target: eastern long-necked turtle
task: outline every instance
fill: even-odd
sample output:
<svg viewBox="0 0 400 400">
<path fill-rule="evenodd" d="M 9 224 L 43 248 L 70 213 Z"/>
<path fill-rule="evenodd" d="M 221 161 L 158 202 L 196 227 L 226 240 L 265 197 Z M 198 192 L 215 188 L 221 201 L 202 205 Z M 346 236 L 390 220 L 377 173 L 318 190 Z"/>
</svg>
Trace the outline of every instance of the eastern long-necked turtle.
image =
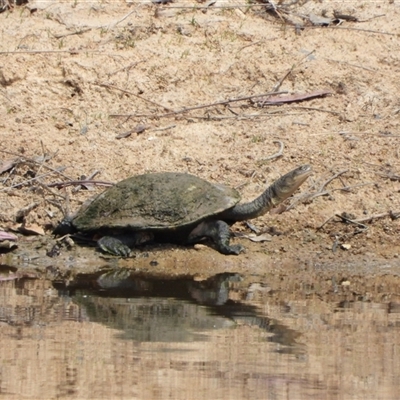
<svg viewBox="0 0 400 400">
<path fill-rule="evenodd" d="M 239 204 L 240 194 L 234 189 L 224 185 L 211 183 L 195 176 L 185 173 L 162 172 L 139 175 L 128 178 L 107 189 L 88 204 L 82 206 L 75 216 L 62 222 L 56 231 L 64 232 L 67 225 L 76 231 L 83 233 L 97 233 L 104 236 L 98 241 L 98 245 L 103 251 L 116 255 L 125 257 L 129 255 L 131 248 L 140 243 L 152 240 L 174 243 L 194 243 L 207 236 L 213 240 L 218 251 L 224 254 L 239 254 L 244 248 L 240 244 L 230 245 L 230 225 L 236 222 L 255 218 L 264 214 L 294 193 L 305 180 L 310 176 L 312 169 L 308 164 L 297 168 L 278 179 L 259 196 L 251 202 Z"/>
</svg>

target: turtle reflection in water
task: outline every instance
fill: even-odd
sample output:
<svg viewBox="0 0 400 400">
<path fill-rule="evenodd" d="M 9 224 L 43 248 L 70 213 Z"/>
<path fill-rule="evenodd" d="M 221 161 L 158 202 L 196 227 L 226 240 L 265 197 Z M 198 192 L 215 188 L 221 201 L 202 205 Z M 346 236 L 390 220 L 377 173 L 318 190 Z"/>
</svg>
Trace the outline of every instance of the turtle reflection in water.
<svg viewBox="0 0 400 400">
<path fill-rule="evenodd" d="M 139 175 L 126 179 L 107 189 L 88 204 L 83 205 L 76 215 L 62 221 L 54 233 L 59 234 L 76 231 L 83 233 L 97 233 L 104 236 L 97 242 L 101 250 L 118 256 L 127 257 L 134 246 L 150 241 L 155 241 L 186 244 L 195 243 L 205 237 L 212 239 L 218 251 L 224 254 L 239 254 L 245 249 L 240 244 L 230 245 L 230 225 L 236 222 L 255 218 L 264 214 L 293 194 L 310 175 L 312 170 L 311 166 L 305 165 L 293 170 L 280 178 L 265 190 L 261 195 L 251 202 L 239 204 L 240 195 L 235 189 L 219 184 L 214 184 L 190 174 L 165 172 Z"/>
</svg>

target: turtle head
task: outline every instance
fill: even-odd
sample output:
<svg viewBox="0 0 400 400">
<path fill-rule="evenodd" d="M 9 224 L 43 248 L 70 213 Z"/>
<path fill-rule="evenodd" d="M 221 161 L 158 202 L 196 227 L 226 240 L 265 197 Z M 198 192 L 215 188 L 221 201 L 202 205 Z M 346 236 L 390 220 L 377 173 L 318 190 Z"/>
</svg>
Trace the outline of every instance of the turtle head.
<svg viewBox="0 0 400 400">
<path fill-rule="evenodd" d="M 53 231 L 54 236 L 62 236 L 73 233 L 76 231 L 72 223 L 73 217 L 71 216 L 67 216 L 61 221 Z"/>
<path fill-rule="evenodd" d="M 312 167 L 309 165 L 302 165 L 283 176 L 279 179 L 272 185 L 276 192 L 274 195 L 273 200 L 278 204 L 285 200 L 285 199 L 289 197 L 299 188 L 312 173 Z"/>
<path fill-rule="evenodd" d="M 258 197 L 249 203 L 239 204 L 221 214 L 225 220 L 232 221 L 241 221 L 258 217 L 268 212 L 271 208 L 275 207 L 293 194 L 306 180 L 312 174 L 312 167 L 309 165 L 304 165 L 294 169 L 281 177 L 270 186 Z"/>
</svg>

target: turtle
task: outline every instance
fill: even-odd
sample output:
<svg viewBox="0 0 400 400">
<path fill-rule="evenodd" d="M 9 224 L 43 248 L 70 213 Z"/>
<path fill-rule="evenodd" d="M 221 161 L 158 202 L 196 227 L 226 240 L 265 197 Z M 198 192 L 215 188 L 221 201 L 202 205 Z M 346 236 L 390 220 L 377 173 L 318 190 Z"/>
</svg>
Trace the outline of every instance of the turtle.
<svg viewBox="0 0 400 400">
<path fill-rule="evenodd" d="M 102 251 L 121 257 L 128 257 L 133 247 L 151 241 L 185 244 L 194 244 L 206 237 L 211 238 L 220 253 L 238 255 L 245 249 L 241 244 L 230 244 L 230 226 L 236 222 L 252 219 L 261 216 L 293 194 L 310 175 L 312 171 L 311 165 L 303 165 L 282 176 L 264 191 L 259 197 L 247 203 L 240 203 L 241 196 L 237 190 L 223 184 L 213 183 L 188 173 L 172 172 L 160 172 L 137 175 L 121 181 L 107 189 L 92 200 L 84 204 L 73 217 L 64 219 L 56 229 L 54 234 L 64 234 L 74 232 L 89 234 L 98 234 L 102 236 L 96 244 Z"/>
</svg>

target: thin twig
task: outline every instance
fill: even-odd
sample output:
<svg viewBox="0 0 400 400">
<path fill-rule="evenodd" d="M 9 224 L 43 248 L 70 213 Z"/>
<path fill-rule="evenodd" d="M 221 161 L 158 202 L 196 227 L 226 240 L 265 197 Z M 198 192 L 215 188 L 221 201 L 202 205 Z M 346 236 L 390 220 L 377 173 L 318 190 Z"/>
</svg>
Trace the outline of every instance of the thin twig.
<svg viewBox="0 0 400 400">
<path fill-rule="evenodd" d="M 374 19 L 379 18 L 386 16 L 386 14 L 378 14 L 380 15 L 376 15 L 366 19 L 360 20 L 357 21 L 361 23 L 363 22 L 367 22 Z"/>
<path fill-rule="evenodd" d="M 344 136 L 347 135 L 355 135 L 359 134 L 364 135 L 381 137 L 390 138 L 395 138 L 400 137 L 400 135 L 387 134 L 379 133 L 370 133 L 365 131 L 357 132 L 353 131 L 349 132 L 342 131 L 337 133 Z M 366 162 L 364 162 L 362 163 L 368 164 L 370 164 Z"/>
<path fill-rule="evenodd" d="M 348 65 L 353 67 L 362 69 L 373 72 L 374 73 L 378 73 L 379 71 L 373 69 L 368 67 L 366 67 L 359 65 L 353 64 L 345 61 L 330 59 L 331 58 L 326 58 L 324 59 L 330 62 L 334 62 L 336 63 Z"/>
<path fill-rule="evenodd" d="M 338 112 L 324 109 L 313 107 L 295 106 L 294 106 L 291 108 L 298 109 L 308 110 L 315 111 L 329 113 L 334 115 L 341 116 L 342 114 Z"/>
<path fill-rule="evenodd" d="M 129 70 L 134 67 L 141 63 L 145 62 L 149 59 L 147 57 L 147 59 L 136 61 L 131 63 L 127 66 L 123 67 L 111 72 L 107 73 L 108 76 L 110 76 L 114 75 L 119 72 L 127 70 Z"/>
<path fill-rule="evenodd" d="M 55 197 L 58 197 L 65 201 L 66 200 L 66 196 L 63 195 L 54 191 L 44 183 L 43 183 L 39 181 L 37 183 L 43 190 L 48 192 Z M 50 202 L 52 204 L 50 200 L 46 197 L 44 197 L 44 199 L 46 202 Z"/>
<path fill-rule="evenodd" d="M 149 100 L 141 96 L 127 90 L 116 87 L 116 86 L 103 83 L 97 83 L 96 85 L 103 87 L 105 87 L 111 89 L 118 90 L 122 92 L 127 94 L 132 95 L 144 101 L 161 108 L 170 112 L 173 112 L 173 110 L 163 105 L 157 103 L 151 100 Z"/>
<path fill-rule="evenodd" d="M 42 165 L 42 163 L 35 160 L 31 158 L 26 157 L 14 152 L 12 152 L 5 150 L 0 150 L 0 152 L 7 154 L 13 155 L 19 158 L 18 164 L 19 163 L 25 163 L 29 162 L 38 165 Z M 69 167 L 64 167 L 56 169 L 46 165 L 43 165 L 43 167 L 55 173 L 57 173 L 61 176 L 67 179 L 72 180 L 72 178 L 71 178 L 66 175 L 61 173 L 64 170 Z"/>
<path fill-rule="evenodd" d="M 330 183 L 335 179 L 347 172 L 348 172 L 348 169 L 344 170 L 343 170 L 335 174 L 330 178 L 322 184 L 319 190 L 319 192 L 323 192 L 321 191 Z"/>
<path fill-rule="evenodd" d="M 199 10 L 223 9 L 227 9 L 246 8 L 261 7 L 265 7 L 265 4 L 236 4 L 238 5 L 226 6 L 222 6 L 214 5 L 210 7 L 211 6 L 202 6 L 204 7 L 198 6 L 199 7 L 193 6 L 170 6 L 167 8 L 162 8 L 165 9 L 180 9 Z"/>
<path fill-rule="evenodd" d="M 312 99 L 318 97 L 320 97 L 333 94 L 328 90 L 323 89 L 307 93 L 299 93 L 291 95 L 283 96 L 271 96 L 264 99 L 260 99 L 258 102 L 252 101 L 256 104 L 261 107 L 266 106 L 281 105 L 286 103 L 299 102 Z"/>
<path fill-rule="evenodd" d="M 91 28 L 84 28 L 86 29 L 81 29 L 73 32 L 62 34 L 53 35 L 56 39 L 60 39 L 64 37 L 75 35 L 77 35 L 88 32 L 89 31 L 93 29 Z"/>
<path fill-rule="evenodd" d="M 278 91 L 281 86 L 284 80 L 292 73 L 294 69 L 301 65 L 301 63 L 313 53 L 315 52 L 315 49 L 305 55 L 297 64 L 293 64 L 292 66 L 286 73 L 278 82 L 275 86 L 274 85 L 273 91 Z"/>
<path fill-rule="evenodd" d="M 25 185 L 32 182 L 57 172 L 61 172 L 67 168 L 68 167 L 61 167 L 57 170 L 51 171 L 37 176 L 28 180 L 22 182 L 11 186 L 0 189 L 0 192 L 4 191 Z"/>
<path fill-rule="evenodd" d="M 376 172 L 374 173 L 382 177 L 387 178 L 393 181 L 400 181 L 400 175 L 397 175 L 391 172 L 387 173 Z"/>
<path fill-rule="evenodd" d="M 276 140 L 277 141 L 273 141 L 273 143 L 278 144 L 280 147 L 277 153 L 275 153 L 272 155 L 262 159 L 257 163 L 262 164 L 268 161 L 279 157 L 282 156 L 284 148 L 284 144 L 282 141 Z"/>
<path fill-rule="evenodd" d="M 195 116 L 191 115 L 189 119 L 196 119 L 212 121 L 216 121 L 232 119 L 243 120 L 248 120 L 258 118 L 268 117 L 269 118 L 275 116 L 285 116 L 301 115 L 304 113 L 288 113 L 283 110 L 277 110 L 277 111 L 265 113 L 244 114 L 240 114 L 231 116 L 224 115 L 202 116 Z"/>
<path fill-rule="evenodd" d="M 6 55 L 13 54 L 48 54 L 55 53 L 53 54 L 64 53 L 75 54 L 94 53 L 98 53 L 105 54 L 104 52 L 97 50 L 23 50 L 21 51 L 0 51 L 0 55 L 3 54 L 8 54 Z"/>
<path fill-rule="evenodd" d="M 329 26 L 325 28 L 327 29 L 330 28 L 330 29 L 347 30 L 359 31 L 364 32 L 378 34 L 393 36 L 397 36 L 397 34 L 386 32 L 379 31 L 367 29 L 359 28 L 355 28 L 339 26 L 333 27 L 334 26 Z"/>
<path fill-rule="evenodd" d="M 237 51 L 238 54 L 240 52 L 246 48 L 256 45 L 257 45 L 263 42 L 264 41 L 259 40 L 261 41 L 254 42 L 244 46 Z M 269 41 L 273 40 L 270 37 Z"/>
<path fill-rule="evenodd" d="M 324 191 L 324 189 L 328 184 L 341 175 L 347 172 L 349 170 L 343 170 L 334 175 L 322 184 L 317 192 L 313 193 L 308 192 L 301 195 L 297 198 L 293 200 L 291 204 L 287 207 L 287 211 L 295 207 L 295 205 L 301 201 L 310 201 L 315 198 L 321 196 L 330 194 L 330 192 L 328 191 Z M 313 188 L 317 185 L 315 184 L 314 184 Z"/>
<path fill-rule="evenodd" d="M 82 183 L 85 179 L 85 181 L 92 181 L 96 175 L 97 175 L 101 172 L 99 170 L 95 170 L 94 172 L 84 179 L 82 179 Z M 74 193 L 78 191 L 84 187 L 89 190 L 88 185 L 83 184 L 75 187 L 72 191 Z"/>
<path fill-rule="evenodd" d="M 107 30 L 109 30 L 113 28 L 118 25 L 118 24 L 122 22 L 132 14 L 137 11 L 136 8 L 130 12 L 123 17 L 119 20 L 113 23 L 108 25 L 109 26 L 103 26 L 100 28 L 107 28 Z"/>
<path fill-rule="evenodd" d="M 179 110 L 172 111 L 164 114 L 110 114 L 110 117 L 138 117 L 159 118 L 169 117 L 175 115 L 184 113 L 195 110 L 213 107 L 220 105 L 226 105 L 233 102 L 238 102 L 248 100 L 254 98 L 272 95 L 287 93 L 287 91 L 283 91 L 281 92 L 271 92 L 263 94 L 254 95 L 237 98 L 229 99 L 213 103 L 184 108 Z"/>
<path fill-rule="evenodd" d="M 77 180 L 77 181 L 57 182 L 52 183 L 45 185 L 48 187 L 53 187 L 62 188 L 70 186 L 83 185 L 89 185 L 105 186 L 109 187 L 114 185 L 113 183 L 104 181 L 88 180 Z"/>
<path fill-rule="evenodd" d="M 322 229 L 324 225 L 325 226 L 330 220 L 332 220 L 334 216 L 333 215 L 331 216 L 324 221 L 320 226 L 315 229 L 319 230 Z"/>
<path fill-rule="evenodd" d="M 355 220 L 351 219 L 348 218 L 344 216 L 339 214 L 335 214 L 335 216 L 339 218 L 348 223 L 350 223 L 356 225 L 360 227 L 364 230 L 366 230 L 369 228 L 366 225 L 359 222 Z"/>
<path fill-rule="evenodd" d="M 151 130 L 153 131 L 163 131 L 175 128 L 177 126 L 173 124 L 174 125 L 170 125 L 163 127 L 155 128 Z"/>
<path fill-rule="evenodd" d="M 306 198 L 310 200 L 313 199 L 317 197 L 329 195 L 334 191 L 348 191 L 351 189 L 369 185 L 374 185 L 378 183 L 376 182 L 366 182 L 368 183 L 364 183 L 350 186 L 346 186 L 344 187 L 331 189 L 330 191 L 326 190 L 327 191 L 321 191 L 317 192 L 313 195 L 308 198 Z"/>
<path fill-rule="evenodd" d="M 345 187 L 331 189 L 332 193 L 334 191 L 348 191 L 352 189 L 361 187 L 371 185 L 375 185 L 378 183 L 376 182 L 365 182 L 367 183 L 363 183 L 349 186 L 343 186 Z"/>
<path fill-rule="evenodd" d="M 389 212 L 378 214 L 372 215 L 368 217 L 361 218 L 353 220 L 354 221 L 359 223 L 366 222 L 371 222 L 372 220 L 379 219 L 387 217 L 389 217 L 393 219 L 395 219 L 399 218 L 400 214 L 400 211 L 389 211 Z"/>
</svg>

